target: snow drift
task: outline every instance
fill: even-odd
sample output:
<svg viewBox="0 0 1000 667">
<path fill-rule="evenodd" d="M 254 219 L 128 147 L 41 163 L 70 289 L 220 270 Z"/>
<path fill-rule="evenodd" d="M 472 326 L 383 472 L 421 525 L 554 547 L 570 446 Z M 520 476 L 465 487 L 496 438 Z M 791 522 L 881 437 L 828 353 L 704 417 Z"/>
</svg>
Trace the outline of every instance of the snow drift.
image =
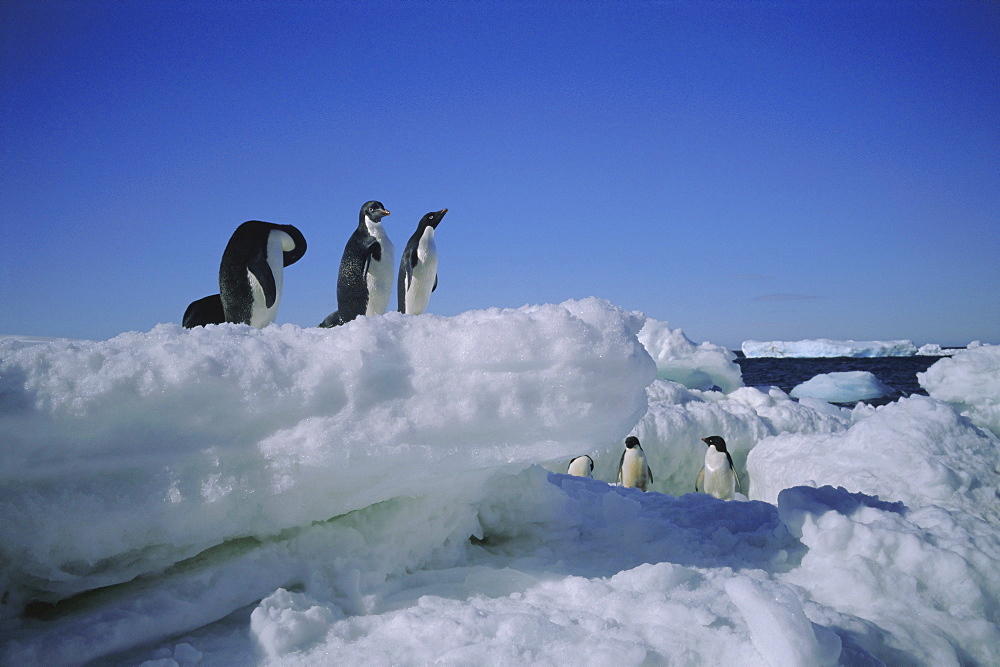
<svg viewBox="0 0 1000 667">
<path fill-rule="evenodd" d="M 169 325 L 104 341 L 0 341 L 0 664 L 193 664 L 443 663 L 996 664 L 1000 661 L 1000 503 L 995 490 L 1000 440 L 988 430 L 1000 391 L 994 349 L 971 350 L 934 364 L 923 381 L 933 397 L 911 397 L 880 407 L 839 408 L 812 397 L 796 401 L 780 390 L 738 386 L 724 353 L 599 300 L 470 313 L 451 318 L 389 314 L 331 330 L 224 325 L 191 330 Z M 706 451 L 700 437 L 723 434 L 749 490 L 749 500 L 725 502 L 690 492 Z M 642 441 L 656 480 L 648 494 L 611 485 L 624 437 L 631 432 Z M 596 480 L 559 475 L 573 455 L 593 454 Z M 662 378 L 672 364 L 693 387 Z"/>
</svg>

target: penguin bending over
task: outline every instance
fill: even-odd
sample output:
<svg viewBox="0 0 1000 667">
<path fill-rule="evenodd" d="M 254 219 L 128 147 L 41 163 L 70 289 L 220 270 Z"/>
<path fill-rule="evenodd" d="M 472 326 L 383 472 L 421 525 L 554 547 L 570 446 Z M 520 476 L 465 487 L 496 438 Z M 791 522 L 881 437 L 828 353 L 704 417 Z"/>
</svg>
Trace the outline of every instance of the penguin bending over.
<svg viewBox="0 0 1000 667">
<path fill-rule="evenodd" d="M 696 492 L 703 492 L 722 500 L 730 500 L 734 498 L 737 488 L 742 493 L 741 484 L 732 459 L 724 440 L 721 436 L 710 436 L 701 439 L 707 444 L 704 466 L 701 470 L 696 481 L 695 488 Z"/>
<path fill-rule="evenodd" d="M 246 221 L 237 228 L 230 239 L 223 254 L 219 273 L 220 297 L 226 322 L 248 324 L 259 329 L 273 322 L 276 316 L 283 284 L 283 268 L 298 261 L 305 254 L 307 246 L 305 239 L 301 232 L 293 226 L 259 221 Z"/>
<path fill-rule="evenodd" d="M 567 474 L 576 476 L 589 477 L 593 477 L 592 473 L 594 467 L 594 463 L 592 459 L 589 455 L 583 455 L 572 459 L 568 465 Z"/>
<path fill-rule="evenodd" d="M 338 310 L 328 316 L 319 326 L 328 328 L 349 322 L 360 315 L 380 315 L 385 313 L 391 293 L 394 267 L 394 249 L 385 232 L 381 222 L 382 218 L 389 215 L 380 201 L 368 201 L 361 207 L 358 225 L 347 242 L 342 258 L 338 275 L 337 292 Z"/>
<path fill-rule="evenodd" d="M 407 243 L 401 257 L 397 281 L 397 299 L 399 312 L 417 315 L 424 312 L 428 304 L 431 292 L 436 289 L 438 281 L 437 273 L 438 255 L 434 238 L 436 228 L 449 209 L 426 213 L 418 223 L 418 227 Z"/>
<path fill-rule="evenodd" d="M 649 485 L 653 483 L 653 476 L 639 441 L 635 436 L 628 436 L 625 441 L 625 449 L 620 460 L 618 474 L 618 481 L 621 486 L 640 489 L 645 492 Z"/>
<path fill-rule="evenodd" d="M 210 324 L 220 324 L 225 322 L 225 316 L 220 294 L 213 294 L 193 302 L 188 306 L 183 316 L 182 325 L 186 328 L 193 328 L 199 326 L 204 326 Z"/>
</svg>

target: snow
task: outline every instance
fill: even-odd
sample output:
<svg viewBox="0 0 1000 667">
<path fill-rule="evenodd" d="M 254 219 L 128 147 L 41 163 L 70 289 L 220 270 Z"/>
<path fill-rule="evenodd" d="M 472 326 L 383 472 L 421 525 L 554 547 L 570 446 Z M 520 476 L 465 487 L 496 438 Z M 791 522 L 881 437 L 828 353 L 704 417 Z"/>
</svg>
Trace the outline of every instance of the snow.
<svg viewBox="0 0 1000 667">
<path fill-rule="evenodd" d="M 997 664 L 1000 660 L 1000 502 L 995 491 L 1000 439 L 991 431 L 1000 390 L 996 347 L 982 346 L 936 362 L 920 381 L 929 392 L 876 408 L 860 403 L 852 409 L 742 385 L 725 351 L 597 299 L 517 309 L 475 311 L 452 317 L 390 313 L 331 329 L 221 325 L 189 330 L 168 324 L 102 341 L 0 341 L 0 600 L 0 664 L 294 665 L 387 664 Z M 724 435 L 750 497 L 724 502 L 691 491 L 704 458 L 703 436 Z M 639 437 L 656 480 L 647 493 L 610 484 L 627 434 Z M 586 453 L 595 459 L 594 479 L 561 474 L 570 459 Z M 693 387 L 663 378 L 673 365 Z"/>
<path fill-rule="evenodd" d="M 707 342 L 697 345 L 684 334 L 682 329 L 669 330 L 669 323 L 648 319 L 637 337 L 656 362 L 658 377 L 678 383 L 692 389 L 710 390 L 717 387 L 726 393 L 743 386 L 740 368 L 734 361 L 736 354 L 727 349 Z"/>
<path fill-rule="evenodd" d="M 976 344 L 952 357 L 940 360 L 922 373 L 917 373 L 917 381 L 931 397 L 950 404 L 963 415 L 968 417 L 976 424 L 1000 437 L 1000 393 L 996 391 L 997 379 L 1000 375 L 1000 346 Z"/>
<path fill-rule="evenodd" d="M 832 403 L 850 403 L 884 397 L 893 394 L 894 390 L 880 381 L 874 374 L 866 371 L 846 371 L 828 373 L 815 376 L 809 380 L 794 387 L 790 392 L 790 396 L 797 398 L 816 398 Z"/>
<path fill-rule="evenodd" d="M 910 340 L 873 341 L 833 340 L 823 338 L 810 340 L 790 341 L 769 341 L 765 342 L 750 340 L 743 342 L 741 348 L 747 358 L 764 357 L 824 358 L 829 357 L 881 357 L 914 356 L 917 352 L 916 346 Z"/>
</svg>

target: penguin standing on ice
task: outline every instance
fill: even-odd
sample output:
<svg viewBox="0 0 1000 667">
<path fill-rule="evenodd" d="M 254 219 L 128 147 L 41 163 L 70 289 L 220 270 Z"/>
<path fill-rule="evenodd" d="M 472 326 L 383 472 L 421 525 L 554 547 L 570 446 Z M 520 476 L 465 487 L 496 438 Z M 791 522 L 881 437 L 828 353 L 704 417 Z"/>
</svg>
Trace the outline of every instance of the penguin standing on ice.
<svg viewBox="0 0 1000 667">
<path fill-rule="evenodd" d="M 220 298 L 226 322 L 249 324 L 259 329 L 273 322 L 276 316 L 283 285 L 283 268 L 298 261 L 306 251 L 306 241 L 301 232 L 293 226 L 259 221 L 247 221 L 240 225 L 232 235 L 223 253 L 219 274 Z M 212 297 L 207 297 L 210 307 Z"/>
<path fill-rule="evenodd" d="M 649 485 L 653 483 L 653 476 L 639 441 L 635 436 L 628 436 L 625 441 L 625 449 L 620 460 L 618 472 L 618 481 L 621 486 L 640 489 L 645 492 Z"/>
<path fill-rule="evenodd" d="M 589 477 L 593 477 L 592 473 L 594 467 L 594 463 L 592 459 L 589 455 L 583 455 L 572 459 L 568 465 L 567 474 L 576 476 Z"/>
<path fill-rule="evenodd" d="M 380 315 L 385 313 L 391 293 L 394 267 L 394 249 L 381 223 L 382 218 L 390 214 L 379 201 L 368 201 L 361 207 L 358 225 L 347 242 L 342 258 L 338 275 L 337 292 L 338 310 L 327 317 L 319 326 L 328 328 L 346 323 L 361 315 Z"/>
<path fill-rule="evenodd" d="M 437 275 L 438 255 L 434 238 L 436 229 L 441 220 L 448 211 L 447 209 L 428 213 L 422 217 L 415 232 L 408 241 L 402 254 L 397 279 L 397 299 L 399 312 L 417 315 L 424 312 L 428 304 L 431 293 L 436 289 L 438 280 Z"/>
<path fill-rule="evenodd" d="M 730 454 L 727 449 L 724 439 L 720 436 L 710 436 L 701 439 L 707 446 L 704 466 L 701 470 L 696 481 L 695 490 L 711 495 L 722 500 L 732 500 L 737 489 L 742 493 L 740 481 Z"/>
</svg>

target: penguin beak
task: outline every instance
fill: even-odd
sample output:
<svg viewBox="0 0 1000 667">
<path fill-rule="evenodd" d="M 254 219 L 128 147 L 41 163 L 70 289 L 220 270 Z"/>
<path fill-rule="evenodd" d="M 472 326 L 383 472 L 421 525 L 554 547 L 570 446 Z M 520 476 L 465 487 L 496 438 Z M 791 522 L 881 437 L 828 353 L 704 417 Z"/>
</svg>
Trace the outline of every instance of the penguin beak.
<svg viewBox="0 0 1000 667">
<path fill-rule="evenodd" d="M 706 436 L 705 438 L 701 438 L 701 441 L 706 442 L 704 443 L 708 444 L 708 439 Z"/>
<path fill-rule="evenodd" d="M 384 217 L 390 215 L 390 213 L 389 211 L 384 209 L 380 209 L 381 216 Z"/>
</svg>

